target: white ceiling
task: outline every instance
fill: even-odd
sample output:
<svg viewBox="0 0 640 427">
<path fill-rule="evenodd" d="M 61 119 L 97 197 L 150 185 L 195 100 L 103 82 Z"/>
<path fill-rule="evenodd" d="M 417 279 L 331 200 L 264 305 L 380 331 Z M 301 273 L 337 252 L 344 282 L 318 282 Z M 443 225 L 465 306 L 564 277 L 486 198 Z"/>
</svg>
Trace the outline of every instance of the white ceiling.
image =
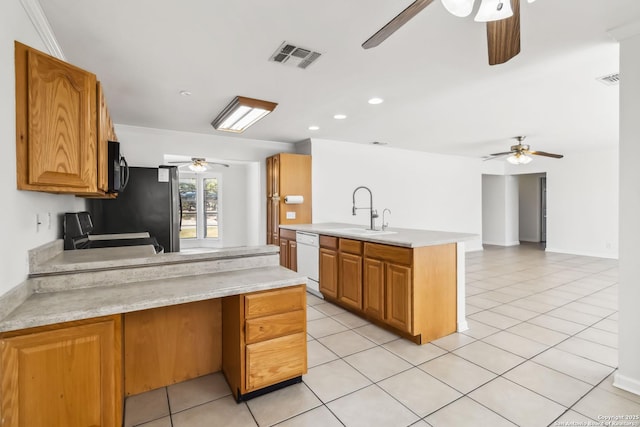
<svg viewBox="0 0 640 427">
<path fill-rule="evenodd" d="M 533 149 L 566 153 L 582 148 L 614 147 L 618 140 L 618 87 L 599 84 L 595 78 L 618 71 L 618 47 L 607 31 L 640 19 L 640 0 L 538 0 L 531 4 L 521 0 L 522 53 L 504 65 L 488 66 L 485 25 L 450 15 L 437 0 L 377 48 L 364 51 L 360 44 L 412 2 L 384 0 L 245 0 L 241 1 L 201 0 L 164 1 L 152 0 L 39 0 L 68 61 L 97 74 L 104 86 L 115 123 L 245 138 L 295 142 L 311 137 L 364 143 L 380 141 L 398 148 L 477 156 L 507 149 L 513 136 L 526 134 Z M 209 124 L 236 94 L 279 103 L 275 111 L 239 136 L 215 131 Z M 283 40 L 323 53 L 322 57 L 305 71 L 267 61 Z M 384 98 L 384 104 L 373 106 L 366 103 L 372 95 Z M 332 119 L 337 112 L 349 116 L 345 121 Z M 191 97 L 180 96 L 181 89 L 193 92 Z M 308 131 L 310 125 L 320 125 L 319 131 Z"/>
</svg>

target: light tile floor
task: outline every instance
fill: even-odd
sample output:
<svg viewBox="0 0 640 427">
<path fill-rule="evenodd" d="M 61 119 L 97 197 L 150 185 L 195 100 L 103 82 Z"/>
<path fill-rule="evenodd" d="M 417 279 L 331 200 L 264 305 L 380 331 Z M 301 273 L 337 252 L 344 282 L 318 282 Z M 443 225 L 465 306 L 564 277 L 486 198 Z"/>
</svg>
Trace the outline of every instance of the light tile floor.
<svg viewBox="0 0 640 427">
<path fill-rule="evenodd" d="M 253 399 L 246 403 L 236 404 L 222 375 L 217 373 L 128 398 L 126 402 L 125 426 L 167 427 L 222 426 L 463 426 L 514 426 L 581 425 L 601 425 L 599 417 L 615 415 L 640 415 L 640 397 L 611 386 L 617 363 L 617 261 L 545 252 L 533 244 L 509 248 L 485 247 L 485 251 L 468 254 L 466 258 L 468 331 L 453 334 L 422 346 L 417 346 L 312 295 L 308 295 L 308 372 L 302 383 Z"/>
</svg>

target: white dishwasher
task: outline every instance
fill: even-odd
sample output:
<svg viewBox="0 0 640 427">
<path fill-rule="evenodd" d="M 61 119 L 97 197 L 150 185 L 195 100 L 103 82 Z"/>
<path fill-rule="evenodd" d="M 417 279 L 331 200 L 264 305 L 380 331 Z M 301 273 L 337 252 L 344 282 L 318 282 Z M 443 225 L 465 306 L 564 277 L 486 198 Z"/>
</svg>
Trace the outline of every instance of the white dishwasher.
<svg viewBox="0 0 640 427">
<path fill-rule="evenodd" d="M 307 290 L 311 293 L 322 298 L 322 295 L 319 290 L 319 235 L 314 233 L 296 231 L 297 253 L 297 272 L 305 275 L 309 278 L 307 286 Z"/>
</svg>

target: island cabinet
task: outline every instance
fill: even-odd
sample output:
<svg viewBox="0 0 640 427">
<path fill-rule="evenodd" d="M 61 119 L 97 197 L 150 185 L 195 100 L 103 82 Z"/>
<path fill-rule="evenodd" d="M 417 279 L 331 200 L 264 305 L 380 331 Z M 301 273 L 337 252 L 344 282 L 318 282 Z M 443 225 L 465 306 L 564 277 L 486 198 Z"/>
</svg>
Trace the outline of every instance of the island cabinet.
<svg viewBox="0 0 640 427">
<path fill-rule="evenodd" d="M 336 299 L 338 298 L 338 238 L 329 236 L 320 235 L 319 240 L 320 249 L 319 250 L 319 287 L 322 294 L 328 297 Z"/>
<path fill-rule="evenodd" d="M 116 138 L 101 89 L 94 74 L 57 59 L 15 41 L 16 103 L 16 135 L 17 189 L 91 196 L 106 196 L 107 140 Z"/>
<path fill-rule="evenodd" d="M 281 229 L 279 238 L 280 250 L 280 265 L 289 269 L 297 272 L 297 251 L 296 232 L 292 230 Z"/>
<path fill-rule="evenodd" d="M 43 427 L 54 426 L 121 426 L 123 397 L 122 381 L 121 315 L 110 316 L 4 333 L 0 335 L 0 367 L 2 371 L 2 379 L 0 383 L 2 427 L 16 426 Z"/>
<path fill-rule="evenodd" d="M 456 243 L 422 247 L 409 248 L 320 235 L 320 290 L 326 299 L 420 344 L 448 335 L 456 331 L 457 299 L 457 252 Z"/>
<path fill-rule="evenodd" d="M 306 286 L 301 285 L 285 288 L 226 297 L 222 301 L 223 344 L 222 348 L 222 370 L 237 401 L 245 400 L 282 386 L 301 381 L 301 376 L 307 372 L 306 333 Z"/>
<path fill-rule="evenodd" d="M 338 290 L 338 298 L 344 305 L 357 310 L 362 310 L 362 297 L 363 291 L 362 281 L 363 277 L 362 272 L 363 267 L 362 246 L 362 242 L 356 240 L 344 239 L 340 238 L 339 242 L 338 261 L 339 265 Z"/>
</svg>

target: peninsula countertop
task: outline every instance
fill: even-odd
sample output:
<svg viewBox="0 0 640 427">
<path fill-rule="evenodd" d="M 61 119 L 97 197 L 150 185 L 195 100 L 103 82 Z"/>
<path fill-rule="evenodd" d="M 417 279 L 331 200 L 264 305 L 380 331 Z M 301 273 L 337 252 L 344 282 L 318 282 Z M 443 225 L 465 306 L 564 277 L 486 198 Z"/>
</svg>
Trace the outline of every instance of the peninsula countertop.
<svg viewBox="0 0 640 427">
<path fill-rule="evenodd" d="M 280 225 L 280 228 L 285 229 L 353 239 L 369 242 L 412 248 L 438 245 L 461 242 L 478 238 L 477 234 L 454 232 L 415 229 L 395 228 L 391 227 L 384 230 L 376 231 L 366 230 L 367 226 L 363 225 L 340 223 L 319 223 L 315 224 L 296 224 Z"/>
<path fill-rule="evenodd" d="M 143 250 L 136 256 L 127 249 L 119 252 L 103 248 L 54 254 L 49 260 L 35 266 L 35 277 L 28 279 L 29 290 L 26 297 L 9 310 L 7 315 L 0 319 L 0 332 L 8 331 L 160 307 L 303 284 L 307 284 L 307 277 L 279 266 L 278 248 L 274 246 L 257 246 L 204 251 L 191 251 L 184 253 L 150 255 Z M 49 281 L 56 283 L 47 287 Z"/>
</svg>

